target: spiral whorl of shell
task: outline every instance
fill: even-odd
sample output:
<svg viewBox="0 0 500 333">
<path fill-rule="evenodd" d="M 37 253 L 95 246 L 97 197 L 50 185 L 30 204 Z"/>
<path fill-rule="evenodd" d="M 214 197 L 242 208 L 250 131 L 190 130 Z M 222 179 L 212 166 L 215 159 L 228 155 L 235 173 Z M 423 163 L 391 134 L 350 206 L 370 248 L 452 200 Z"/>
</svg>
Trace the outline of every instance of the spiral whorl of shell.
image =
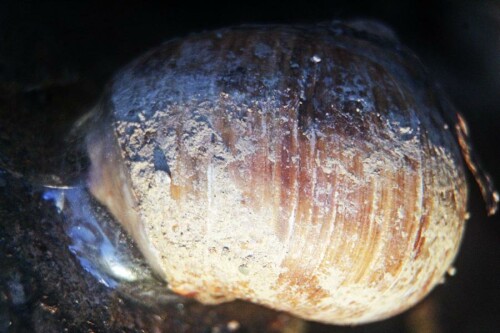
<svg viewBox="0 0 500 333">
<path fill-rule="evenodd" d="M 172 290 L 207 303 L 244 299 L 313 320 L 332 323 L 359 323 L 377 320 L 401 312 L 420 300 L 436 285 L 450 265 L 458 249 L 464 226 L 467 193 L 461 158 L 454 137 L 443 120 L 440 100 L 417 60 L 399 44 L 348 29 L 319 27 L 244 27 L 197 34 L 168 42 L 131 64 L 115 78 L 101 106 L 103 121 L 87 139 L 93 166 L 89 178 L 90 189 L 131 232 L 151 264 L 167 279 Z"/>
</svg>

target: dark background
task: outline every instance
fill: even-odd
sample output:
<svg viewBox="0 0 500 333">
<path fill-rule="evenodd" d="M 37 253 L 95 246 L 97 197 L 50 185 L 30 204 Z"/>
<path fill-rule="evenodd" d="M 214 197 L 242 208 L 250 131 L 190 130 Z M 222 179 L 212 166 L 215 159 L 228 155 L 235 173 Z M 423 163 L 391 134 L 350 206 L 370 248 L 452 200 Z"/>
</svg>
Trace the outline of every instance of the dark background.
<svg viewBox="0 0 500 333">
<path fill-rule="evenodd" d="M 68 253 L 62 253 L 64 242 L 55 238 L 56 231 L 39 225 L 40 207 L 34 205 L 27 194 L 25 185 L 19 185 L 4 169 L 27 175 L 48 174 L 54 164 L 49 157 L 62 148 L 60 136 L 71 122 L 96 102 L 105 84 L 116 70 L 140 54 L 165 40 L 192 32 L 245 23 L 309 23 L 346 18 L 368 18 L 380 20 L 392 27 L 403 43 L 411 47 L 421 58 L 469 122 L 475 149 L 496 183 L 500 183 L 500 1 L 430 1 L 426 0 L 374 1 L 222 1 L 200 5 L 187 1 L 40 1 L 0 1 L 0 250 L 0 283 L 0 331 L 27 331 L 41 327 L 40 331 L 57 331 L 61 328 L 78 331 L 126 330 L 112 323 L 96 323 L 106 314 L 92 304 L 83 309 L 69 307 L 66 312 L 58 310 L 69 293 L 103 293 L 102 289 L 89 282 L 69 284 L 57 280 L 57 260 L 67 260 Z M 456 261 L 457 275 L 450 278 L 414 310 L 385 322 L 352 329 L 314 325 L 310 327 L 310 332 L 431 332 L 495 332 L 500 330 L 500 219 L 498 215 L 488 218 L 477 187 L 470 179 L 470 216 L 461 250 Z M 17 304 L 12 287 L 18 279 L 27 301 Z M 50 317 L 51 311 L 38 313 L 40 304 L 56 307 L 55 315 Z M 148 326 L 131 323 L 127 327 L 127 331 L 135 331 Z M 78 265 L 67 268 L 66 274 L 78 274 Z M 48 269 L 47 278 L 32 278 L 44 270 Z M 39 303 L 42 296 L 47 296 L 50 302 Z"/>
</svg>

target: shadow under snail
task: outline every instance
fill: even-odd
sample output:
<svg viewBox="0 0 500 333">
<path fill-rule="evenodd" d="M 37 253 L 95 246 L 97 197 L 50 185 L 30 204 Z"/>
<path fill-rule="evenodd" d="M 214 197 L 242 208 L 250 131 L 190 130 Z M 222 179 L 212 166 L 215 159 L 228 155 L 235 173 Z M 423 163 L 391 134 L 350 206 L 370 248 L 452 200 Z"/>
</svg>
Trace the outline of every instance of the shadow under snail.
<svg viewBox="0 0 500 333">
<path fill-rule="evenodd" d="M 240 298 L 315 321 L 340 324 L 357 324 L 375 321 L 400 313 L 422 299 L 441 280 L 458 251 L 467 215 L 467 189 L 463 160 L 468 165 L 481 186 L 492 214 L 499 199 L 487 176 L 480 172 L 470 151 L 465 123 L 431 80 L 416 57 L 387 33 L 363 31 L 355 24 L 334 23 L 311 26 L 245 26 L 195 34 L 167 42 L 143 56 L 118 73 L 90 117 L 86 145 L 91 164 L 87 182 L 91 192 L 130 233 L 153 270 L 168 282 L 170 290 L 210 305 Z"/>
</svg>

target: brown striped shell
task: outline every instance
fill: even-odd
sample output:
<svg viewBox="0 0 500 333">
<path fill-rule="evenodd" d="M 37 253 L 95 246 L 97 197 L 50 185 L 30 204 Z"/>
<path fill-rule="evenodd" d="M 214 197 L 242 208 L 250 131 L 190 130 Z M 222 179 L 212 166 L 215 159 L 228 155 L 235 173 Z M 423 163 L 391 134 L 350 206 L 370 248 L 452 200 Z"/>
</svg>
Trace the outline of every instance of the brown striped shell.
<svg viewBox="0 0 500 333">
<path fill-rule="evenodd" d="M 92 192 L 131 233 L 151 265 L 168 281 L 171 290 L 208 304 L 243 299 L 309 319 L 328 323 L 347 324 L 370 322 L 398 314 L 422 299 L 442 278 L 457 252 L 465 225 L 467 192 L 462 159 L 452 129 L 444 120 L 445 106 L 416 58 L 397 42 L 339 25 L 329 26 L 293 27 L 242 27 L 197 34 L 168 42 L 139 59 L 116 76 L 99 108 L 97 126 L 86 138 L 92 165 L 88 183 Z"/>
</svg>

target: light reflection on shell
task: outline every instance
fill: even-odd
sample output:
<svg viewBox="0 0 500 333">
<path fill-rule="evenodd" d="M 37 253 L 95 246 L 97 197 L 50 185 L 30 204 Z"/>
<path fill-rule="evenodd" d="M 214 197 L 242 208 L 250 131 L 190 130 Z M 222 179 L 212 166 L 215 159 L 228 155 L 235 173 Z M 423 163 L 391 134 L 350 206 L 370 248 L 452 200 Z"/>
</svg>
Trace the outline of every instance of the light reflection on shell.
<svg viewBox="0 0 500 333">
<path fill-rule="evenodd" d="M 130 65 L 116 77 L 97 112 L 94 129 L 86 139 L 92 165 L 88 180 L 90 190 L 130 232 L 154 270 L 168 280 L 171 290 L 209 304 L 241 299 L 286 311 L 303 318 L 330 323 L 351 324 L 378 320 L 399 313 L 419 301 L 441 280 L 458 250 L 466 216 L 467 191 L 460 153 L 451 131 L 445 128 L 443 104 L 415 58 L 397 43 L 342 27 L 315 26 L 311 27 L 244 27 L 197 34 L 167 42 Z"/>
</svg>

